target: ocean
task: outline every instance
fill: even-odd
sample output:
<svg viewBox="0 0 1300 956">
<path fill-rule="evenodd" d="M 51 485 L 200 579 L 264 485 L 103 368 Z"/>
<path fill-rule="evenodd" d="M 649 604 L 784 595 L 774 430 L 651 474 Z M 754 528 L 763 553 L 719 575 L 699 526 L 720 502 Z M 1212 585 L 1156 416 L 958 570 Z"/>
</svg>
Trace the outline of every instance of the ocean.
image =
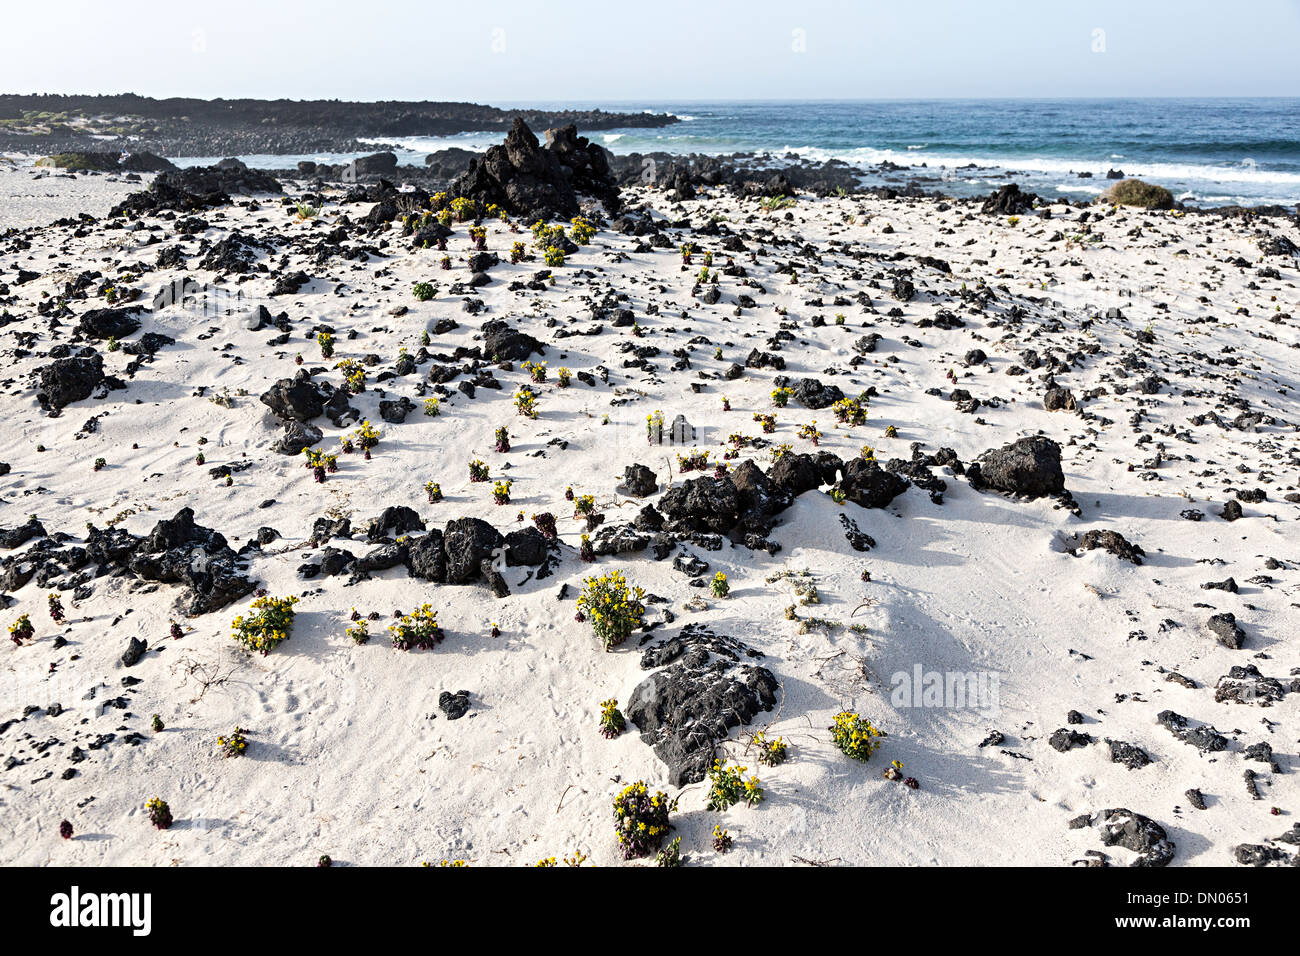
<svg viewBox="0 0 1300 956">
<path fill-rule="evenodd" d="M 839 159 L 862 169 L 865 185 L 898 185 L 917 179 L 922 187 L 956 195 L 982 195 L 1010 181 L 1047 197 L 1077 200 L 1093 197 L 1108 188 L 1107 172 L 1112 169 L 1165 186 L 1189 205 L 1300 203 L 1300 98 L 1192 99 L 835 101 L 831 102 L 543 103 L 499 104 L 547 109 L 582 108 L 673 113 L 682 121 L 666 128 L 598 130 L 587 135 L 615 153 L 651 152 L 723 154 L 737 152 L 789 153 L 815 160 Z M 398 140 L 400 162 L 420 164 L 429 152 L 452 145 L 482 150 L 500 140 L 500 134 L 478 133 L 447 137 L 412 137 Z M 269 168 L 291 168 L 301 159 L 336 162 L 359 154 L 324 154 L 308 156 L 252 156 L 246 162 Z M 880 171 L 884 162 L 907 168 L 901 171 Z M 185 159 L 186 165 L 216 158 Z"/>
</svg>

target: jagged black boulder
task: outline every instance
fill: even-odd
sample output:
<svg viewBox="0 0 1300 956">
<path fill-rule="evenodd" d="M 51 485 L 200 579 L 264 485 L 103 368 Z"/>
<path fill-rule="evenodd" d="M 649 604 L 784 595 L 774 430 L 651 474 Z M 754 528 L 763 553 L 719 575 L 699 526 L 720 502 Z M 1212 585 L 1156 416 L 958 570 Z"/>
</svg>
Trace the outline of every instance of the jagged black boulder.
<svg viewBox="0 0 1300 956">
<path fill-rule="evenodd" d="M 483 561 L 491 562 L 504 543 L 500 533 L 485 521 L 475 518 L 461 518 L 448 523 L 443 533 L 443 548 L 446 554 L 447 583 L 456 584 L 467 583 L 479 578 Z"/>
<path fill-rule="evenodd" d="M 426 534 L 410 542 L 407 549 L 407 566 L 411 576 L 425 580 L 442 583 L 447 581 L 447 558 L 444 548 L 443 533 L 439 530 L 433 529 Z"/>
<path fill-rule="evenodd" d="M 82 315 L 77 327 L 78 331 L 90 338 L 99 339 L 122 338 L 132 334 L 140 328 L 139 314 L 145 310 L 143 306 L 136 305 L 119 308 L 111 308 L 93 309 Z"/>
<path fill-rule="evenodd" d="M 646 497 L 654 494 L 659 490 L 655 474 L 649 467 L 638 463 L 625 467 L 623 483 L 618 490 L 628 495 L 636 497 Z"/>
<path fill-rule="evenodd" d="M 908 480 L 882 468 L 876 461 L 855 457 L 843 465 L 841 480 L 836 483 L 836 488 L 844 493 L 847 500 L 866 508 L 884 508 L 908 487 Z"/>
<path fill-rule="evenodd" d="M 981 212 L 986 214 L 1009 215 L 1020 215 L 1031 211 L 1039 198 L 1035 193 L 1022 193 L 1017 183 L 1010 183 L 1000 188 L 985 199 L 981 207 Z"/>
<path fill-rule="evenodd" d="M 277 441 L 272 444 L 272 449 L 279 454 L 294 456 L 301 454 L 305 448 L 309 448 L 322 440 L 323 434 L 320 429 L 310 424 L 293 420 L 285 421 L 284 433 Z"/>
<path fill-rule="evenodd" d="M 1176 848 L 1163 827 L 1148 817 L 1124 808 L 1103 810 L 1098 823 L 1102 843 L 1107 846 L 1121 846 L 1140 854 L 1131 865 L 1138 867 L 1164 867 L 1174 858 Z"/>
<path fill-rule="evenodd" d="M 1059 443 L 1043 436 L 1031 436 L 985 452 L 966 470 L 971 485 L 978 489 L 986 488 L 1032 498 L 1065 494 L 1064 476 L 1061 465 L 1061 449 Z"/>
<path fill-rule="evenodd" d="M 292 379 L 280 379 L 269 389 L 260 396 L 260 400 L 272 410 L 281 420 L 293 420 L 304 422 L 321 415 L 325 409 L 325 403 L 318 389 L 311 381 L 306 371 L 302 370 Z"/>
<path fill-rule="evenodd" d="M 534 353 L 545 354 L 545 346 L 534 337 L 518 330 L 502 320 L 492 320 L 485 323 L 481 328 L 483 339 L 483 354 L 495 361 L 521 361 L 527 359 Z"/>
<path fill-rule="evenodd" d="M 74 402 L 88 398 L 105 379 L 102 356 L 91 348 L 81 349 L 75 356 L 57 359 L 50 364 L 39 368 L 36 373 L 38 402 L 46 409 L 61 409 Z"/>
<path fill-rule="evenodd" d="M 725 533 L 735 526 L 739 518 L 740 502 L 737 490 L 730 475 L 725 475 L 719 478 L 707 476 L 689 480 L 666 491 L 659 501 L 659 509 L 670 522 L 670 530 L 704 531 Z"/>
<path fill-rule="evenodd" d="M 809 409 L 821 409 L 826 408 L 845 397 L 840 388 L 834 385 L 825 385 L 815 378 L 804 378 L 793 387 L 794 398 Z"/>
<path fill-rule="evenodd" d="M 503 144 L 491 147 L 480 159 L 472 159 L 467 170 L 452 183 L 449 190 L 452 195 L 473 199 L 484 205 L 494 204 L 527 221 L 571 218 L 579 214 L 579 194 L 585 194 L 602 201 L 609 213 L 617 213 L 621 207 L 617 182 L 610 170 L 605 150 L 578 136 L 574 125 L 546 131 L 547 144 L 543 147 L 525 122 L 517 117 Z"/>
<path fill-rule="evenodd" d="M 668 782 L 674 786 L 701 781 L 712 766 L 717 745 L 727 737 L 731 728 L 750 722 L 759 712 L 774 708 L 779 684 L 771 671 L 755 662 L 763 655 L 736 639 L 716 634 L 700 624 L 689 624 L 673 637 L 647 648 L 640 661 L 642 669 L 661 668 L 641 682 L 631 693 L 625 715 L 637 726 L 643 740 L 668 767 Z"/>
<path fill-rule="evenodd" d="M 403 535 L 413 531 L 424 531 L 425 523 L 413 509 L 401 505 L 385 507 L 380 515 L 370 520 L 367 527 L 367 537 L 369 541 L 374 542 L 384 538 L 390 531 L 398 535 Z"/>
<path fill-rule="evenodd" d="M 531 527 L 509 532 L 504 538 L 506 566 L 522 566 L 535 567 L 541 565 L 545 562 L 548 550 L 548 541 L 536 527 Z"/>
<path fill-rule="evenodd" d="M 172 518 L 159 521 L 148 536 L 141 540 L 128 562 L 129 569 L 145 580 L 184 584 L 189 590 L 185 613 L 192 617 L 223 607 L 252 592 L 256 584 L 238 568 L 238 557 L 220 533 L 195 523 L 192 509 L 184 508 Z"/>
<path fill-rule="evenodd" d="M 1107 530 L 1098 530 L 1094 529 L 1085 533 L 1081 540 L 1080 549 L 1086 551 L 1094 550 L 1100 548 L 1122 559 L 1141 566 L 1146 553 L 1140 546 L 1130 543 L 1118 532 Z"/>
</svg>

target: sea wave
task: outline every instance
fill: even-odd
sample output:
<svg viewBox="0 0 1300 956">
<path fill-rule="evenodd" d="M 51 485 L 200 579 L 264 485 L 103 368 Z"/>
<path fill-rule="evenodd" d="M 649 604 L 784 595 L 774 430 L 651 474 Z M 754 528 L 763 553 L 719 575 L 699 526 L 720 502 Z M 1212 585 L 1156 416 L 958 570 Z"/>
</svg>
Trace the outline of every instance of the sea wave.
<svg viewBox="0 0 1300 956">
<path fill-rule="evenodd" d="M 926 155 L 923 159 L 889 148 L 860 147 L 845 149 L 830 149 L 803 145 L 783 147 L 772 152 L 789 153 L 817 162 L 837 160 L 864 167 L 875 166 L 885 162 L 933 171 L 946 168 L 958 171 L 969 166 L 1051 176 L 1087 172 L 1104 178 L 1113 164 L 1047 156 L 1000 157 L 972 154 Z M 1300 187 L 1300 173 L 1267 169 L 1256 163 L 1245 161 L 1240 163 L 1209 165 L 1190 163 L 1147 162 L 1125 163 L 1122 169 L 1126 176 L 1177 181 L 1198 181 Z"/>
</svg>

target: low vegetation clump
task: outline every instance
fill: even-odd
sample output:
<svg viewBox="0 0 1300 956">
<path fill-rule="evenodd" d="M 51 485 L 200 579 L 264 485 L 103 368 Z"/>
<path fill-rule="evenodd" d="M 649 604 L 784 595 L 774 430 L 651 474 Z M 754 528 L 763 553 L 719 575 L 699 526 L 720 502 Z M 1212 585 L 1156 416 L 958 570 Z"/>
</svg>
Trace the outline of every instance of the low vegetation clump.
<svg viewBox="0 0 1300 956">
<path fill-rule="evenodd" d="M 765 733 L 759 732 L 752 737 L 752 743 L 757 750 L 759 762 L 766 766 L 778 766 L 786 761 L 788 754 L 788 749 L 787 745 L 782 737 L 768 739 Z"/>
<path fill-rule="evenodd" d="M 717 824 L 714 825 L 712 837 L 712 843 L 714 850 L 720 853 L 725 853 L 732 849 L 733 843 L 733 839 L 728 831 Z"/>
<path fill-rule="evenodd" d="M 445 637 L 437 622 L 436 614 L 429 604 L 424 604 L 409 614 L 403 615 L 388 628 L 392 634 L 392 646 L 397 649 L 407 651 L 414 649 L 430 650 Z"/>
<path fill-rule="evenodd" d="M 722 571 L 718 571 L 712 580 L 710 585 L 713 596 L 720 599 L 727 597 L 730 591 L 730 586 L 728 582 L 726 574 Z"/>
<path fill-rule="evenodd" d="M 571 235 L 574 242 L 578 245 L 585 245 L 589 243 L 594 236 L 596 231 L 594 227 L 586 220 L 581 217 L 576 217 L 571 220 Z"/>
<path fill-rule="evenodd" d="M 475 200 L 464 197 L 458 197 L 451 200 L 449 207 L 459 223 L 479 217 L 478 204 Z"/>
<path fill-rule="evenodd" d="M 24 613 L 8 628 L 11 640 L 17 645 L 21 646 L 32 639 L 34 635 L 34 629 L 28 614 Z"/>
<path fill-rule="evenodd" d="M 709 452 L 692 449 L 688 455 L 676 454 L 680 473 L 686 473 L 692 471 L 703 471 L 709 468 Z"/>
<path fill-rule="evenodd" d="M 362 618 L 350 624 L 346 629 L 346 635 L 358 646 L 368 643 L 370 636 L 368 628 L 368 623 L 366 619 Z"/>
<path fill-rule="evenodd" d="M 513 400 L 518 415 L 532 419 L 538 419 L 539 413 L 536 394 L 526 385 L 521 387 L 514 393 Z"/>
<path fill-rule="evenodd" d="M 616 570 L 597 576 L 585 578 L 583 591 L 577 600 L 578 612 L 585 618 L 589 618 L 594 632 L 607 650 L 623 642 L 642 621 L 644 607 L 642 603 L 645 593 L 642 588 L 629 586 L 622 572 Z"/>
<path fill-rule="evenodd" d="M 676 810 L 676 800 L 670 800 L 664 793 L 657 791 L 652 795 L 644 781 L 636 781 L 623 789 L 613 801 L 613 809 L 619 846 L 624 859 L 642 858 L 660 847 L 671 825 L 670 814 Z"/>
<path fill-rule="evenodd" d="M 436 417 L 440 415 L 440 400 L 436 397 L 430 397 L 425 399 L 424 404 L 424 414 L 429 417 Z"/>
<path fill-rule="evenodd" d="M 489 467 L 486 463 L 479 459 L 475 459 L 469 463 L 469 479 L 471 483 L 484 482 L 490 479 Z"/>
<path fill-rule="evenodd" d="M 764 794 L 758 776 L 743 777 L 748 767 L 740 766 L 728 766 L 724 760 L 718 759 L 709 772 L 710 787 L 707 805 L 708 809 L 721 812 L 742 801 L 752 807 L 762 801 Z"/>
<path fill-rule="evenodd" d="M 532 515 L 532 521 L 542 535 L 549 541 L 555 541 L 558 535 L 558 531 L 555 518 L 553 514 L 548 511 Z"/>
<path fill-rule="evenodd" d="M 856 399 L 845 398 L 835 401 L 832 405 L 832 411 L 838 422 L 852 426 L 865 424 L 867 417 L 867 407 L 864 403 Z"/>
<path fill-rule="evenodd" d="M 355 359 L 343 359 L 333 367 L 343 372 L 345 389 L 352 395 L 356 395 L 365 391 L 366 379 L 365 366 Z"/>
<path fill-rule="evenodd" d="M 282 598 L 265 595 L 254 600 L 251 605 L 251 614 L 237 616 L 232 623 L 232 637 L 248 651 L 265 655 L 289 637 L 292 629 L 294 617 L 294 606 L 300 601 L 296 595 Z"/>
<path fill-rule="evenodd" d="M 1106 202 L 1149 209 L 1163 210 L 1172 209 L 1174 204 L 1174 197 L 1168 189 L 1136 179 L 1126 179 L 1118 182 L 1102 195 L 1101 199 Z"/>
<path fill-rule="evenodd" d="M 418 282 L 413 287 L 413 295 L 419 301 L 428 301 L 434 298 L 436 292 L 435 287 L 432 283 L 426 282 Z"/>
<path fill-rule="evenodd" d="M 236 726 L 233 732 L 227 736 L 219 736 L 217 741 L 224 757 L 228 758 L 242 756 L 247 749 L 248 743 L 244 732 L 240 727 Z"/>
<path fill-rule="evenodd" d="M 656 867 L 679 867 L 684 863 L 680 852 L 681 836 L 673 839 L 668 846 L 656 853 Z"/>
<path fill-rule="evenodd" d="M 834 743 L 845 755 L 866 763 L 879 745 L 880 738 L 885 735 L 868 720 L 851 711 L 843 711 L 836 715 L 831 729 Z"/>
<path fill-rule="evenodd" d="M 380 432 L 367 420 L 362 421 L 358 428 L 353 431 L 352 440 L 359 449 L 368 450 L 377 446 L 381 437 Z"/>
<path fill-rule="evenodd" d="M 665 419 L 662 410 L 656 410 L 646 416 L 647 440 L 649 444 L 662 443 L 664 423 Z"/>
<path fill-rule="evenodd" d="M 510 492 L 513 481 L 507 480 L 499 480 L 494 483 L 493 492 L 493 497 L 497 505 L 504 505 L 510 503 Z"/>
<path fill-rule="evenodd" d="M 780 408 L 786 407 L 790 398 L 793 394 L 791 389 L 784 387 L 779 387 L 771 392 L 771 397 L 773 404 Z"/>
<path fill-rule="evenodd" d="M 602 735 L 609 739 L 613 739 L 623 733 L 626 728 L 626 719 L 618 708 L 616 699 L 612 698 L 601 702 L 601 709 L 600 726 Z"/>
<path fill-rule="evenodd" d="M 158 797 L 154 797 L 147 801 L 145 805 L 151 824 L 161 830 L 169 829 L 174 822 L 172 814 L 167 803 Z"/>
</svg>

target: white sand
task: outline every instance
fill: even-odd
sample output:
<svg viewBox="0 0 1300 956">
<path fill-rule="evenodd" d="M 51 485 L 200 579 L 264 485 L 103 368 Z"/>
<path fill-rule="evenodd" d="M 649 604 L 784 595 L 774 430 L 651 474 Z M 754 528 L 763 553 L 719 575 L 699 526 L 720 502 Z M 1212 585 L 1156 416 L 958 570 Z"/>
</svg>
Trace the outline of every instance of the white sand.
<svg viewBox="0 0 1300 956">
<path fill-rule="evenodd" d="M 57 219 L 74 217 L 84 212 L 97 217 L 106 215 L 111 208 L 132 192 L 143 188 L 153 179 L 153 174 L 137 174 L 140 181 L 128 181 L 125 174 L 92 172 L 70 172 L 34 166 L 31 157 L 8 157 L 0 160 L 0 229 L 45 225 Z"/>
<path fill-rule="evenodd" d="M 695 593 L 668 561 L 601 559 L 653 592 L 672 597 L 679 624 L 699 619 L 760 649 L 784 688 L 780 708 L 754 724 L 790 742 L 789 762 L 762 769 L 735 736 L 727 749 L 760 775 L 768 797 L 759 807 L 707 812 L 705 783 L 686 787 L 675 822 L 689 861 L 708 864 L 1067 864 L 1096 849 L 1123 865 L 1134 855 L 1066 822 L 1078 815 L 1123 806 L 1155 818 L 1178 846 L 1175 864 L 1229 865 L 1233 846 L 1277 836 L 1294 822 L 1298 693 L 1269 708 L 1214 702 L 1214 682 L 1237 663 L 1283 679 L 1295 669 L 1297 506 L 1281 501 L 1296 485 L 1296 322 L 1267 323 L 1275 305 L 1295 312 L 1295 263 L 1272 257 L 1283 279 L 1265 280 L 1224 260 L 1259 258 L 1252 225 L 1164 213 L 1106 212 L 1087 246 L 1047 240 L 1078 225 L 939 212 L 933 202 L 801 199 L 789 223 L 747 201 L 708 198 L 669 209 L 661 194 L 640 194 L 672 217 L 722 215 L 737 229 L 769 228 L 798 242 L 735 258 L 769 294 L 723 279 L 723 300 L 711 309 L 689 299 L 698 260 L 684 272 L 676 248 L 634 254 L 635 239 L 605 231 L 567 263 L 549 293 L 507 291 L 542 263 L 493 267 L 483 316 L 466 316 L 446 279 L 466 277 L 464 228 L 450 241 L 455 273 L 390 234 L 394 259 L 315 266 L 295 253 L 287 263 L 318 278 L 303 294 L 274 300 L 295 322 L 289 345 L 271 349 L 261 333 L 172 311 L 144 324 L 178 338 L 121 390 L 44 417 L 26 377 L 55 342 L 33 306 L 78 271 L 152 263 L 160 247 L 121 231 L 74 241 L 54 229 L 35 233 L 32 250 L 0 255 L 0 282 L 24 267 L 45 275 L 12 291 L 20 320 L 0 332 L 6 360 L 0 526 L 15 527 L 34 511 L 52 533 L 119 516 L 137 534 L 186 505 L 238 548 L 264 524 L 283 534 L 251 567 L 273 594 L 302 594 L 292 638 L 266 658 L 248 658 L 229 639 L 229 622 L 246 602 L 190 621 L 183 640 L 166 638 L 180 589 L 132 590 L 130 579 L 103 577 L 57 629 L 35 582 L 17 591 L 4 623 L 30 612 L 37 643 L 0 649 L 0 722 L 58 701 L 68 710 L 57 718 L 38 711 L 0 735 L 0 754 L 30 760 L 0 775 L 0 863 L 117 865 L 310 864 L 323 852 L 346 864 L 389 865 L 464 858 L 474 865 L 520 865 L 582 849 L 596 865 L 619 863 L 609 801 L 626 781 L 662 786 L 664 767 L 633 730 L 610 742 L 596 731 L 600 700 L 627 697 L 643 676 L 634 644 L 606 654 L 556 590 L 592 570 L 571 556 L 550 580 L 521 584 L 528 569 L 508 569 L 513 596 L 497 602 L 484 586 L 432 586 L 395 569 L 348 588 L 346 578 L 298 579 L 312 520 L 333 507 L 361 526 L 387 504 L 409 504 L 434 526 L 470 514 L 510 531 L 516 512 L 553 511 L 570 546 L 579 539 L 562 491 L 593 492 L 611 521 L 629 520 L 642 503 L 615 495 L 625 465 L 643 461 L 665 482 L 673 449 L 646 449 L 642 426 L 646 412 L 685 413 L 715 450 L 730 431 L 759 434 L 750 414 L 771 411 L 769 370 L 692 392 L 687 384 L 739 360 L 778 329 L 777 303 L 799 327 L 783 351 L 791 379 L 812 375 L 851 394 L 876 385 L 868 425 L 849 430 L 792 402 L 773 437 L 810 451 L 795 426 L 816 419 L 824 448 L 846 458 L 869 442 L 882 460 L 950 445 L 966 463 L 986 449 L 1041 431 L 1063 444 L 1065 477 L 1084 514 L 975 491 L 951 474 L 943 507 L 913 487 L 885 510 L 839 509 L 825 493 L 805 493 L 772 536 L 784 546 L 776 558 L 735 547 L 700 555 L 732 580 L 732 595 L 697 616 L 680 608 Z M 429 350 L 470 346 L 482 320 L 510 316 L 551 346 L 539 421 L 515 417 L 509 395 L 526 373 L 497 371 L 503 390 L 444 401 L 443 416 L 382 425 L 377 389 L 410 396 L 416 377 L 376 385 L 352 402 L 385 433 L 371 463 L 350 456 L 322 487 L 297 460 L 269 451 L 280 430 L 256 395 L 293 371 L 294 352 L 323 365 L 306 332 L 316 320 L 338 329 L 338 358 L 377 352 L 387 365 L 440 315 L 461 323 Z M 1004 375 L 1026 345 L 1059 354 L 1097 344 L 1102 352 L 1057 380 L 1075 393 L 1115 384 L 1112 361 L 1151 320 L 1159 354 L 1181 356 L 1192 373 L 1150 396 L 1108 394 L 1083 404 L 1109 426 L 1042 408 L 1042 370 Z M 953 275 L 917 268 L 918 288 L 955 291 L 987 278 L 999 301 L 960 330 L 915 327 L 936 306 L 892 301 L 882 258 L 899 251 L 948 259 Z M 890 675 L 923 669 L 998 673 L 1000 713 L 891 705 Z M 546 317 L 588 327 L 584 293 L 621 289 L 660 354 L 656 381 L 622 365 L 626 329 L 554 341 Z M 1079 331 L 1082 309 L 1066 314 L 1063 332 L 1029 340 L 1036 316 L 1008 343 L 988 321 L 1013 302 L 1040 296 L 1126 314 Z M 868 624 L 870 633 L 797 634 L 787 585 L 764 583 L 776 570 L 813 569 L 827 618 Z M 1287 421 L 1252 432 L 1187 425 L 1226 391 L 1199 372 L 1228 374 L 1251 407 Z M 257 213 L 234 207 L 208 215 L 212 239 L 265 218 L 288 238 L 324 232 L 341 209 L 355 220 L 366 207 L 327 205 L 323 223 L 297 224 L 271 201 Z M 448 637 L 435 651 L 402 653 L 381 632 L 393 610 L 431 602 Z M 842 706 L 861 710 L 890 734 L 867 766 L 839 755 L 825 730 Z M 110 184 L 1 171 L 0 189 L 22 198 L 16 223 L 31 222 L 33 196 L 56 191 L 60 209 L 104 203 L 66 190 Z M 1226 752 L 1203 756 L 1155 723 L 1164 708 L 1213 725 L 1234 741 Z M 1092 528 L 1115 529 L 1148 552 L 1140 568 L 1098 550 L 1073 557 L 1059 540 Z M 75 738 L 126 728 L 145 733 L 146 743 L 91 751 L 72 780 L 59 780 Z M 1249 636 L 1243 651 L 1217 646 L 1197 601 L 1235 612 Z M 514 481 L 514 502 L 496 508 L 488 486 L 468 483 L 466 463 L 477 456 Z M 1085 713 L 1094 745 L 1059 754 L 1046 743 L 1072 708 Z M 1218 518 L 1228 487 L 1265 487 L 1269 498 L 1232 525 Z M 825 257 L 794 286 L 771 270 L 807 242 Z M 555 388 L 554 369 L 609 366 L 612 386 Z M 383 614 L 370 645 L 354 647 L 343 632 L 350 607 Z M 1134 772 L 1109 761 L 1104 737 L 1141 745 L 1155 762 Z M 695 334 L 723 346 L 724 362 L 700 345 L 688 373 L 670 373 L 671 352 Z M 976 397 L 1007 402 L 963 415 L 947 399 L 949 368 Z M 471 690 L 471 715 L 451 723 L 436 708 L 440 691 Z M 165 834 L 150 827 L 141 806 L 153 795 L 168 800 L 178 823 Z M 850 551 L 837 521 L 844 512 L 878 542 L 869 555 Z M 215 742 L 237 724 L 249 730 L 249 755 L 225 761 Z M 884 338 L 858 371 L 848 369 L 852 342 L 873 329 Z M 1242 759 L 1243 746 L 1269 741 L 1285 775 Z M 117 661 L 132 635 L 158 646 L 128 672 Z M 102 708 L 126 675 L 141 678 L 126 711 Z M 230 488 L 208 478 L 208 466 L 249 460 Z M 736 849 L 722 857 L 708 846 L 715 821 L 731 829 Z M 921 783 L 915 792 L 880 776 L 892 759 Z M 442 297 L 418 304 L 409 291 L 422 278 L 442 282 Z M 1128 422 L 1140 399 L 1151 444 L 1138 445 Z M 12 358 L 17 330 L 38 332 L 33 356 Z M 193 394 L 199 386 L 239 395 L 229 410 Z M 515 236 L 495 225 L 487 245 L 505 257 Z M 829 304 L 863 290 L 879 312 Z M 1243 588 L 1238 595 L 1198 587 L 1231 574 Z M 509 426 L 513 452 L 492 451 L 493 428 Z M 755 294 L 760 308 L 733 317 L 736 292 Z M 1157 441 L 1181 458 L 1147 469 Z M 834 238 L 870 255 L 859 263 L 827 245 Z M 960 358 L 977 346 L 992 366 L 966 369 Z M 439 480 L 447 500 L 429 506 L 421 486 Z M 1245 769 L 1258 770 L 1261 801 L 1245 794 Z M 149 292 L 180 273 L 158 271 L 138 283 Z M 1166 681 L 1160 667 L 1192 677 L 1197 690 Z M 1202 788 L 1209 809 L 1192 810 L 1183 792 Z M 1002 747 L 977 746 L 994 727 L 1008 737 Z M 102 415 L 96 434 L 75 436 L 90 415 Z M 53 737 L 62 742 L 40 758 L 31 744 Z M 1190 428 L 1195 445 L 1156 432 Z M 105 352 L 110 375 L 130 357 Z M 320 418 L 328 450 L 341 434 Z M 265 294 L 270 274 L 240 287 Z M 1206 512 L 1200 523 L 1178 518 L 1187 507 Z M 64 817 L 80 837 L 58 839 Z"/>
</svg>

